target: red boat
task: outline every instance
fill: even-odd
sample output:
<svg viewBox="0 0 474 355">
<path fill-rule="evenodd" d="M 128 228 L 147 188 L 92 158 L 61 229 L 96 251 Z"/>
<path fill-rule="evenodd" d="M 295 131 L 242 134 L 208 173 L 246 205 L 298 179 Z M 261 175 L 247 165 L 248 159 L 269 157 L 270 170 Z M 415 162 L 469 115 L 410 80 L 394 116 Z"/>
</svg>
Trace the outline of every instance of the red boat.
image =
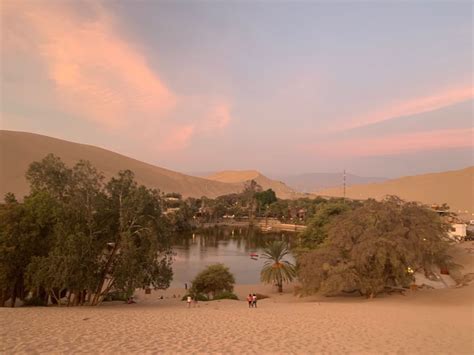
<svg viewBox="0 0 474 355">
<path fill-rule="evenodd" d="M 258 257 L 258 254 L 254 253 L 250 253 L 250 255 L 249 253 L 250 257 Z"/>
</svg>

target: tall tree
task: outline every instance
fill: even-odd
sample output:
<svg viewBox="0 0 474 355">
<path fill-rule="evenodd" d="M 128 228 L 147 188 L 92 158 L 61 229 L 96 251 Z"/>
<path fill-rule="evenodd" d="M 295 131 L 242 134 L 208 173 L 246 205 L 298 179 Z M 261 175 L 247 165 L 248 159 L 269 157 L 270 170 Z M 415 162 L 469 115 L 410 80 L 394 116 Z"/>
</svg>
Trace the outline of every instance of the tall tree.
<svg viewBox="0 0 474 355">
<path fill-rule="evenodd" d="M 283 282 L 290 282 L 296 277 L 296 271 L 295 267 L 291 262 L 284 260 L 286 256 L 290 254 L 290 252 L 286 243 L 282 241 L 275 241 L 264 249 L 262 256 L 266 260 L 261 271 L 261 280 L 262 282 L 275 284 L 278 288 L 278 292 L 283 292 Z"/>
<path fill-rule="evenodd" d="M 34 292 L 45 291 L 58 303 L 67 291 L 69 304 L 78 305 L 86 302 L 96 306 L 112 288 L 130 293 L 136 288 L 149 286 L 167 288 L 172 277 L 171 262 L 171 246 L 167 224 L 161 210 L 162 202 L 158 192 L 136 184 L 132 171 L 124 171 L 104 185 L 102 175 L 87 162 L 81 161 L 70 170 L 58 158 L 50 155 L 40 162 L 32 163 L 27 173 L 32 192 L 21 205 L 10 195 L 0 207 L 0 271 L 3 271 L 0 280 L 1 295 L 3 300 L 25 294 L 26 288 Z"/>
<path fill-rule="evenodd" d="M 254 180 L 252 180 L 245 183 L 244 189 L 242 193 L 243 198 L 247 201 L 249 220 L 250 224 L 253 224 L 255 214 L 256 204 L 256 195 L 257 193 L 262 191 L 262 187 Z"/>
<path fill-rule="evenodd" d="M 363 206 L 347 212 L 332 220 L 328 225 L 326 241 L 314 250 L 303 254 L 298 258 L 299 268 L 299 278 L 308 293 L 319 291 L 329 295 L 345 291 L 357 291 L 368 297 L 373 297 L 387 288 L 407 286 L 412 280 L 412 271 L 430 272 L 432 265 L 450 265 L 451 261 L 446 251 L 449 244 L 445 241 L 447 227 L 434 212 L 415 203 L 406 203 L 395 197 L 391 197 L 381 202 L 370 200 L 366 201 Z"/>
<path fill-rule="evenodd" d="M 326 240 L 328 232 L 328 226 L 331 221 L 339 215 L 351 209 L 350 205 L 341 201 L 330 201 L 324 204 L 321 204 L 314 215 L 309 221 L 307 229 L 300 234 L 301 240 L 300 246 L 304 250 L 313 249 L 324 242 Z"/>
</svg>

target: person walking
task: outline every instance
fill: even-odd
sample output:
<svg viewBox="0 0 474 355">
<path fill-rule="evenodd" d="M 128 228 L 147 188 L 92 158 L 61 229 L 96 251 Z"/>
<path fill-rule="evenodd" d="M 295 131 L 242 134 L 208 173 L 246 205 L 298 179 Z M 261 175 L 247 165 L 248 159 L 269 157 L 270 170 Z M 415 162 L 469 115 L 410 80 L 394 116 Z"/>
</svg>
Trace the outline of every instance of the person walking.
<svg viewBox="0 0 474 355">
<path fill-rule="evenodd" d="M 247 297 L 248 305 L 250 309 L 253 305 L 253 299 L 252 294 L 249 294 Z"/>
<path fill-rule="evenodd" d="M 257 308 L 257 297 L 255 293 L 254 293 L 252 297 L 252 306 L 256 308 Z"/>
<path fill-rule="evenodd" d="M 191 296 L 188 296 L 187 299 L 187 303 L 189 309 L 191 306 L 192 299 Z"/>
</svg>

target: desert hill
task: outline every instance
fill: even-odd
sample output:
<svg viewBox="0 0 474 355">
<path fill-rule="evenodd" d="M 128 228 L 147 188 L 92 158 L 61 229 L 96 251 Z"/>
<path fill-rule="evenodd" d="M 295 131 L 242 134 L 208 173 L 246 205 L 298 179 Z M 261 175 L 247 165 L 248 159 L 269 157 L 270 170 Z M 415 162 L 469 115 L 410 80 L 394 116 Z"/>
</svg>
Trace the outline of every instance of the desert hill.
<svg viewBox="0 0 474 355">
<path fill-rule="evenodd" d="M 404 177 L 385 181 L 384 182 L 350 186 L 346 188 L 346 196 L 350 198 L 359 199 L 374 198 L 378 199 L 382 198 L 386 195 L 396 195 L 403 199 L 407 200 L 418 201 L 427 204 L 441 204 L 446 203 L 450 206 L 452 211 L 461 213 L 465 215 L 472 215 L 474 212 L 474 166 L 463 169 L 452 171 Z M 324 196 L 343 196 L 343 190 L 341 186 L 340 187 L 321 190 L 318 194 Z"/>
<path fill-rule="evenodd" d="M 299 194 L 282 182 L 280 181 L 273 180 L 263 175 L 259 172 L 254 170 L 228 170 L 224 171 L 218 172 L 206 177 L 207 179 L 224 183 L 239 183 L 244 184 L 249 181 L 252 180 L 256 181 L 264 190 L 268 189 L 272 189 L 276 194 L 279 198 L 289 199 L 294 198 L 303 197 L 303 194 Z"/>
<path fill-rule="evenodd" d="M 138 182 L 152 188 L 157 188 L 165 192 L 179 192 L 185 197 L 191 196 L 196 197 L 206 196 L 212 198 L 217 196 L 241 191 L 243 188 L 243 184 L 226 183 L 190 176 L 148 164 L 108 150 L 89 145 L 75 143 L 32 133 L 19 132 L 0 130 L 0 195 L 2 199 L 6 192 L 14 192 L 17 196 L 21 197 L 29 193 L 29 186 L 25 178 L 25 172 L 31 162 L 40 160 L 50 153 L 57 155 L 70 167 L 81 159 L 89 161 L 108 178 L 114 175 L 121 170 L 129 169 L 134 172 Z"/>
<path fill-rule="evenodd" d="M 343 172 L 338 173 L 309 173 L 293 175 L 270 175 L 270 177 L 282 181 L 296 191 L 305 193 L 318 192 L 319 190 L 341 186 L 343 183 Z M 376 177 L 368 177 L 355 175 L 348 173 L 346 175 L 346 182 L 347 186 L 359 184 L 364 184 L 376 182 L 381 182 L 387 180 L 386 178 Z"/>
</svg>

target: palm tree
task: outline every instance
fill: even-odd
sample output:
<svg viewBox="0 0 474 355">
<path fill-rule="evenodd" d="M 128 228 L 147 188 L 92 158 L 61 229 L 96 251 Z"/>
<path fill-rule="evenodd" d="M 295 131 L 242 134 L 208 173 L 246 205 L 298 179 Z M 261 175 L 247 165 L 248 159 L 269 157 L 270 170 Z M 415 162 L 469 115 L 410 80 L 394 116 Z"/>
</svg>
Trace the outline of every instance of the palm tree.
<svg viewBox="0 0 474 355">
<path fill-rule="evenodd" d="M 279 293 L 283 292 L 283 282 L 291 282 L 296 276 L 296 270 L 294 265 L 288 261 L 284 260 L 284 257 L 290 253 L 287 244 L 281 241 L 275 241 L 263 250 L 262 258 L 267 259 L 261 271 L 261 282 L 277 284 Z"/>
</svg>

